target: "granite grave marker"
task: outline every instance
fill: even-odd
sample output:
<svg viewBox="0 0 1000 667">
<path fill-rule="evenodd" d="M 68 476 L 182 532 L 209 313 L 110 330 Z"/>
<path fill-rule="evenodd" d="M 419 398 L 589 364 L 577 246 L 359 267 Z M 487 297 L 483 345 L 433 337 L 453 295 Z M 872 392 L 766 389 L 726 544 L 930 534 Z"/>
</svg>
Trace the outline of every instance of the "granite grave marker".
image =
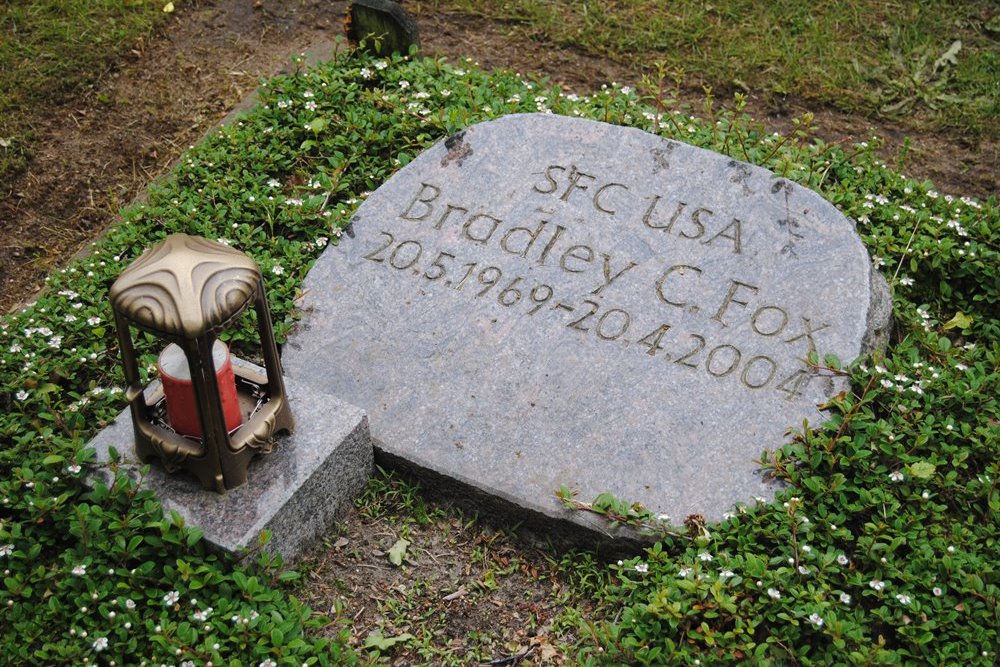
<svg viewBox="0 0 1000 667">
<path fill-rule="evenodd" d="M 566 513 L 553 494 L 562 484 L 576 489 L 585 501 L 605 491 L 674 517 L 678 523 L 694 512 L 716 520 L 735 504 L 775 492 L 755 463 L 764 449 L 780 447 L 789 429 L 824 419 L 816 406 L 847 386 L 843 380 L 811 369 L 805 360 L 811 351 L 849 361 L 879 346 L 889 324 L 889 295 L 851 222 L 817 194 L 756 166 L 631 128 L 551 115 L 525 113 L 473 126 L 430 148 L 374 192 L 355 214 L 350 234 L 320 258 L 304 283 L 306 317 L 286 345 L 283 362 L 289 375 L 364 408 L 382 460 L 410 467 L 511 512 L 513 518 L 553 528 L 596 528 L 591 516 Z"/>
</svg>

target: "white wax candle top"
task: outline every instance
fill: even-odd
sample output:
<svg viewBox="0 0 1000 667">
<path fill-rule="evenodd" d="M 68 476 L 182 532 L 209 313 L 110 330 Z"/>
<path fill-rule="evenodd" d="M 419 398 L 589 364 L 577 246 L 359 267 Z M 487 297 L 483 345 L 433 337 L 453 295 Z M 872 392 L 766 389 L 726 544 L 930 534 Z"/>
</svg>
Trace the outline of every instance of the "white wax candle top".
<svg viewBox="0 0 1000 667">
<path fill-rule="evenodd" d="M 178 380 L 191 381 L 190 367 L 183 351 L 178 345 L 171 342 L 161 353 L 159 357 L 159 367 L 162 374 Z M 217 338 L 212 348 L 213 361 L 216 372 L 224 365 L 229 355 L 228 347 Z"/>
</svg>

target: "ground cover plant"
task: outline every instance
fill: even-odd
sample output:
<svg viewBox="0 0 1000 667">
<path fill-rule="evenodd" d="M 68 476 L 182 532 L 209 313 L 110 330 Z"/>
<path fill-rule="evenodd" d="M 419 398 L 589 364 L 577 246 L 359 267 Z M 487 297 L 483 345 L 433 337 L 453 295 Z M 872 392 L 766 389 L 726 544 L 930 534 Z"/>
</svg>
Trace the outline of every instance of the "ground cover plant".
<svg viewBox="0 0 1000 667">
<path fill-rule="evenodd" d="M 142 250 L 173 231 L 199 234 L 240 248 L 258 260 L 266 278 L 279 338 L 295 326 L 297 289 L 315 257 L 340 235 L 365 195 L 430 144 L 472 123 L 513 112 L 554 112 L 631 125 L 751 161 L 820 191 L 853 219 L 893 289 L 897 330 L 887 355 L 844 368 L 836 358 L 812 360 L 826 371 L 852 374 L 854 391 L 830 401 L 830 423 L 805 425 L 785 443 L 762 443 L 762 463 L 790 485 L 780 497 L 740 509 L 719 525 L 676 526 L 644 554 L 606 566 L 582 588 L 597 608 L 578 619 L 579 638 L 560 653 L 579 664 L 707 664 L 737 661 L 814 664 L 994 663 L 997 649 L 998 475 L 998 212 L 996 203 L 948 196 L 899 175 L 876 160 L 873 142 L 846 147 L 815 142 L 804 117 L 790 136 L 771 135 L 736 111 L 717 112 L 710 97 L 699 119 L 669 107 L 658 91 L 607 87 L 591 96 L 565 95 L 543 83 L 434 60 L 378 59 L 345 52 L 330 63 L 273 79 L 261 89 L 261 105 L 190 150 L 168 178 L 150 187 L 148 201 L 125 210 L 124 219 L 83 258 L 50 277 L 47 291 L 25 310 L 3 318 L 0 357 L 0 569 L 0 649 L 16 663 L 333 664 L 407 656 L 434 665 L 443 650 L 417 635 L 357 649 L 350 645 L 350 620 L 308 610 L 294 595 L 297 573 L 258 553 L 237 561 L 208 553 L 196 529 L 182 526 L 126 478 L 90 491 L 81 483 L 90 460 L 83 443 L 124 406 L 106 292 L 113 278 Z M 229 337 L 238 350 L 253 347 L 250 323 Z M 146 338 L 140 350 L 147 374 L 156 358 L 153 341 Z"/>
</svg>

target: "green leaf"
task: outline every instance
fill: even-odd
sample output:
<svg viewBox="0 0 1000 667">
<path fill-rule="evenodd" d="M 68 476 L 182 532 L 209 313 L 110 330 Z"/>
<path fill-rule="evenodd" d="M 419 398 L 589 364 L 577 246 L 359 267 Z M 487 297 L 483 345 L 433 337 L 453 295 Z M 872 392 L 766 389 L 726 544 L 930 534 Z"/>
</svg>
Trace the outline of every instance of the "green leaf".
<svg viewBox="0 0 1000 667">
<path fill-rule="evenodd" d="M 317 117 L 307 124 L 307 128 L 315 133 L 318 133 L 322 131 L 327 127 L 328 123 L 326 119 L 321 117 Z"/>
<path fill-rule="evenodd" d="M 390 549 L 388 553 L 388 556 L 391 563 L 397 566 L 401 566 L 403 560 L 406 556 L 406 551 L 410 543 L 410 541 L 400 537 Z"/>
<path fill-rule="evenodd" d="M 58 455 L 53 454 L 48 456 L 43 459 L 43 465 L 51 465 L 65 461 L 65 456 Z"/>
<path fill-rule="evenodd" d="M 958 328 L 962 330 L 968 329 L 973 323 L 973 319 L 971 316 L 967 315 L 960 311 L 958 311 L 951 319 L 942 325 L 943 329 L 948 330 L 955 328 Z"/>
<path fill-rule="evenodd" d="M 188 533 L 186 542 L 188 547 L 192 547 L 194 545 L 202 538 L 203 534 L 202 529 L 196 527 L 192 527 Z"/>
<path fill-rule="evenodd" d="M 413 635 L 409 633 L 403 633 L 394 637 L 387 637 L 383 636 L 381 629 L 375 629 L 369 633 L 364 644 L 364 648 L 374 648 L 380 650 L 385 650 L 393 646 L 398 643 L 408 641 L 413 639 Z"/>
<path fill-rule="evenodd" d="M 936 467 L 935 465 L 925 461 L 920 461 L 909 465 L 908 467 L 908 471 L 911 477 L 919 479 L 928 479 L 932 477 L 936 471 Z"/>
</svg>

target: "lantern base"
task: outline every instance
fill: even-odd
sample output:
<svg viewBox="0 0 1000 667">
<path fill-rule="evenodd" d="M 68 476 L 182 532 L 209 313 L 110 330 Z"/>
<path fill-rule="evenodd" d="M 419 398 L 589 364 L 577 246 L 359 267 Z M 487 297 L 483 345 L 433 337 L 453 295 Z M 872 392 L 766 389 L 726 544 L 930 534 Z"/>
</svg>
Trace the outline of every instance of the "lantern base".
<svg viewBox="0 0 1000 667">
<path fill-rule="evenodd" d="M 328 531 L 336 520 L 348 510 L 371 474 L 373 452 L 367 417 L 361 409 L 285 377 L 291 411 L 296 415 L 295 432 L 277 437 L 271 454 L 253 459 L 248 468 L 249 483 L 222 494 L 204 490 L 198 479 L 191 473 L 167 473 L 161 465 L 152 464 L 148 474 L 141 476 L 143 465 L 133 453 L 134 433 L 129 409 L 122 412 L 115 421 L 88 444 L 97 451 L 96 465 L 90 474 L 90 482 L 112 483 L 115 467 L 154 492 L 160 498 L 166 511 L 176 510 L 188 525 L 201 527 L 205 540 L 221 551 L 236 554 L 258 545 L 261 531 L 269 530 L 273 537 L 263 550 L 281 553 L 286 563 L 294 562 L 314 540 Z M 146 401 L 154 403 L 159 383 L 145 389 Z M 111 465 L 111 448 L 120 453 L 118 466 Z"/>
<path fill-rule="evenodd" d="M 142 463 L 157 461 L 169 472 L 188 470 L 196 474 L 203 487 L 223 493 L 246 483 L 248 466 L 256 456 L 271 453 L 275 435 L 281 431 L 292 432 L 294 425 L 293 413 L 286 398 L 272 396 L 266 375 L 260 368 L 232 356 L 238 400 L 242 414 L 241 425 L 230 431 L 224 454 L 225 463 L 220 467 L 209 455 L 210 448 L 204 447 L 202 438 L 180 434 L 171 427 L 167 415 L 165 392 L 160 382 L 155 382 L 145 391 L 133 418 L 136 454 Z"/>
</svg>

